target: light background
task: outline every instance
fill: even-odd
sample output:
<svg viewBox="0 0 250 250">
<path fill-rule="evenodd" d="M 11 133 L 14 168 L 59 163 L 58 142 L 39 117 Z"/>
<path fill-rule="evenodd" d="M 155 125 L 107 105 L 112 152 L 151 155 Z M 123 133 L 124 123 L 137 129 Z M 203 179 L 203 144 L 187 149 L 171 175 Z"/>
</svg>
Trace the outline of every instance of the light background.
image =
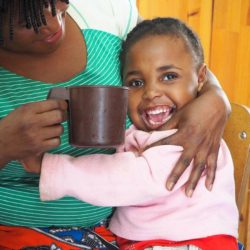
<svg viewBox="0 0 250 250">
<path fill-rule="evenodd" d="M 151 18 L 161 16 L 170 16 L 180 18 L 192 27 L 200 36 L 205 52 L 206 63 L 219 80 L 223 88 L 227 94 L 231 102 L 233 102 L 250 106 L 250 0 L 137 0 L 138 9 L 142 17 L 147 18 Z"/>
</svg>

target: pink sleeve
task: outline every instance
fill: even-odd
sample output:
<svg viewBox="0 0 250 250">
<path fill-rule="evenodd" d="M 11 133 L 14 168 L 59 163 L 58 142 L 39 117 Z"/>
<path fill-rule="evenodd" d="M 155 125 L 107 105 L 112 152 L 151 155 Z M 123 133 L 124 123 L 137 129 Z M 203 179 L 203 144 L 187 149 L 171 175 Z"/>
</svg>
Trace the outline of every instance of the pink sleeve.
<svg viewBox="0 0 250 250">
<path fill-rule="evenodd" d="M 182 148 L 177 146 L 159 146 L 146 150 L 140 157 L 136 157 L 133 153 L 129 152 L 118 153 L 111 155 L 98 154 L 94 155 L 83 156 L 75 158 L 65 155 L 59 155 L 45 154 L 42 165 L 42 169 L 40 181 L 40 195 L 42 200 L 52 200 L 61 198 L 64 196 L 72 196 L 76 198 L 95 205 L 104 206 L 119 206 L 138 205 L 151 200 L 157 197 L 165 196 L 168 192 L 165 186 L 167 177 L 180 155 Z M 188 173 L 184 174 L 174 188 L 179 188 L 187 181 Z"/>
</svg>

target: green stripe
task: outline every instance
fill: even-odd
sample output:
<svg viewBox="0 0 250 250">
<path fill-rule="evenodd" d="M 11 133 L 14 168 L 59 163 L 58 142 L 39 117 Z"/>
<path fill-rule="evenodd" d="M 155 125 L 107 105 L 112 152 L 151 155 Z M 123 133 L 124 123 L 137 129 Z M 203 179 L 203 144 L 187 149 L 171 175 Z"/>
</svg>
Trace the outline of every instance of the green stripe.
<svg viewBox="0 0 250 250">
<path fill-rule="evenodd" d="M 18 162 L 13 161 L 0 171 L 0 224 L 17 225 L 21 225 L 33 227 L 39 227 L 55 225 L 58 226 L 90 226 L 98 222 L 111 214 L 112 209 L 108 207 L 96 207 L 72 198 L 68 197 L 55 201 L 49 202 L 39 202 L 38 185 L 39 177 L 34 174 L 27 173 Z M 89 29 L 84 31 L 84 36 L 87 47 L 87 65 L 85 70 L 68 81 L 59 83 L 55 86 L 88 85 L 110 85 L 117 86 L 121 85 L 121 81 L 119 73 L 119 52 L 121 43 L 121 39 L 108 33 Z M 5 69 L 0 68 L 0 118 L 4 117 L 15 108 L 25 103 L 44 100 L 48 92 L 55 84 L 46 84 L 17 75 Z M 97 153 L 109 153 L 113 152 L 112 150 L 87 148 L 79 149 L 68 145 L 67 123 L 65 121 L 64 125 L 65 131 L 61 138 L 62 144 L 50 152 L 68 154 L 75 156 Z M 127 119 L 127 128 L 130 124 L 129 119 Z"/>
</svg>

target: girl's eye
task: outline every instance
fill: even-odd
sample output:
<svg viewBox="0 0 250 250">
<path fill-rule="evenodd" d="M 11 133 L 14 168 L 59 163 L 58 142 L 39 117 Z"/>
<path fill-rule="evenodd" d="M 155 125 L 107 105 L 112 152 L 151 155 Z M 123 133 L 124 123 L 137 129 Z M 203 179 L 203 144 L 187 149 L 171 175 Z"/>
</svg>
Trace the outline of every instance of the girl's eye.
<svg viewBox="0 0 250 250">
<path fill-rule="evenodd" d="M 176 79 L 178 77 L 176 73 L 168 73 L 164 75 L 163 78 L 164 81 L 168 81 Z"/>
<path fill-rule="evenodd" d="M 141 80 L 133 80 L 129 81 L 126 85 L 129 87 L 135 88 L 143 86 L 143 81 Z"/>
</svg>

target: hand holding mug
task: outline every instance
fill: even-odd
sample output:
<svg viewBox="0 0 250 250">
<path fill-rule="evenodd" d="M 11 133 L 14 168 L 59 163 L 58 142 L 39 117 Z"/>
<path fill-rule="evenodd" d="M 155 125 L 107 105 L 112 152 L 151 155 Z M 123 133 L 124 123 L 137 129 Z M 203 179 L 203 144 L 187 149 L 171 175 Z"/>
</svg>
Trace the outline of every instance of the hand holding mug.
<svg viewBox="0 0 250 250">
<path fill-rule="evenodd" d="M 42 153 L 60 145 L 60 136 L 63 132 L 63 127 L 59 124 L 66 119 L 67 102 L 60 100 L 45 100 L 47 101 L 35 102 L 26 104 L 19 107 L 13 111 L 7 116 L 0 120 L 0 149 L 1 153 L 0 160 L 0 167 L 12 160 L 19 160 L 31 155 Z"/>
<path fill-rule="evenodd" d="M 69 127 L 69 143 L 78 147 L 114 147 L 123 143 L 124 143 L 126 119 L 128 96 L 128 87 L 102 86 L 91 86 L 82 86 L 63 88 L 59 87 L 51 89 L 48 98 L 62 99 L 67 100 L 69 105 L 68 109 L 69 113 L 68 117 Z"/>
</svg>

